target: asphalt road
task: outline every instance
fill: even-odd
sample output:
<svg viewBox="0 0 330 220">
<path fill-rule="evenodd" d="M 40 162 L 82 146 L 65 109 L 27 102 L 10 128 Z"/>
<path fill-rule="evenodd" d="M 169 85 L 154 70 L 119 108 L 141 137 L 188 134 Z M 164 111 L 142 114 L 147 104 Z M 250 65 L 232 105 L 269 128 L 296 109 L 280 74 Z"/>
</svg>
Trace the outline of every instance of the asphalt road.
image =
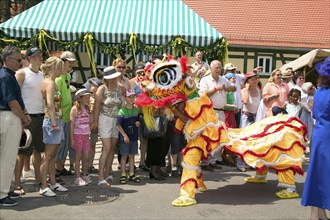
<svg viewBox="0 0 330 220">
<path fill-rule="evenodd" d="M 284 200 L 278 199 L 275 195 L 277 189 L 277 176 L 272 172 L 268 174 L 268 184 L 249 184 L 244 182 L 244 178 L 255 173 L 252 169 L 244 173 L 238 171 L 233 167 L 224 166 L 222 170 L 217 170 L 213 172 L 204 172 L 204 177 L 208 190 L 203 193 L 196 193 L 197 205 L 186 207 L 173 207 L 171 203 L 179 194 L 179 178 L 168 178 L 164 181 L 150 180 L 147 173 L 142 171 L 136 173 L 142 178 L 140 183 L 129 182 L 125 186 L 119 183 L 120 173 L 117 169 L 117 159 L 114 164 L 114 178 L 111 187 L 105 188 L 97 186 L 97 175 L 92 177 L 93 183 L 88 186 L 78 187 L 73 185 L 74 176 L 64 176 L 65 185 L 70 191 L 66 193 L 58 193 L 58 197 L 50 198 L 42 197 L 37 193 L 38 188 L 33 186 L 33 180 L 26 181 L 23 185 L 27 191 L 26 195 L 18 200 L 19 206 L 0 209 L 0 219 L 308 219 L 310 209 L 300 205 L 300 198 Z M 296 176 L 297 189 L 300 195 L 302 193 L 305 176 Z M 307 170 L 307 163 L 304 163 L 304 170 Z"/>
</svg>

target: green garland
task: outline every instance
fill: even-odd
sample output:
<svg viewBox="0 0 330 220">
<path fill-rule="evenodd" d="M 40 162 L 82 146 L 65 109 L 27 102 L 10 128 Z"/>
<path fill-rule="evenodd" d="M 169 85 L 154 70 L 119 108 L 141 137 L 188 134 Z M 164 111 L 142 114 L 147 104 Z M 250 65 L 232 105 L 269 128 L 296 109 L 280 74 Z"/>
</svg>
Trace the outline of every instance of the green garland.
<svg viewBox="0 0 330 220">
<path fill-rule="evenodd" d="M 114 46 L 99 41 L 93 36 L 91 42 L 96 46 L 104 53 L 109 55 L 114 54 L 120 54 L 128 48 L 130 48 L 135 58 L 135 53 L 138 49 L 142 50 L 145 54 L 149 55 L 153 55 L 162 54 L 163 51 L 173 48 L 174 53 L 173 56 L 179 56 L 184 55 L 188 52 L 186 51 L 193 52 L 199 51 L 203 52 L 204 56 L 210 61 L 217 59 L 224 63 L 226 63 L 228 55 L 228 44 L 225 38 L 220 39 L 212 44 L 206 47 L 197 47 L 193 46 L 179 36 L 175 37 L 170 41 L 162 45 L 156 45 L 158 46 L 144 44 L 136 35 L 135 33 L 132 33 L 129 38 Z M 2 33 L 2 37 L 0 39 L 0 51 L 5 45 L 11 44 L 16 46 L 22 49 L 27 49 L 31 44 L 38 45 L 42 49 L 48 50 L 47 46 L 47 42 L 54 42 L 60 50 L 72 50 L 87 42 L 84 42 L 85 37 L 87 34 L 91 35 L 91 33 L 87 33 L 76 41 L 66 42 L 61 41 L 49 35 L 45 30 L 41 30 L 38 34 L 33 37 L 29 39 L 25 39 L 19 40 L 10 38 L 6 36 Z"/>
</svg>

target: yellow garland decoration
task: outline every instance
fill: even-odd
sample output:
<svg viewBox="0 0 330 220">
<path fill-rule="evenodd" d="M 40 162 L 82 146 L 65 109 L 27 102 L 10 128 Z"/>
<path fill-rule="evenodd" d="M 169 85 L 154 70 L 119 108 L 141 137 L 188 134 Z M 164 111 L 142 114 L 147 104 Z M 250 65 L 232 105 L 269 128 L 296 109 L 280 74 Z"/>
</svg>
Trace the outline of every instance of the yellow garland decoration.
<svg viewBox="0 0 330 220">
<path fill-rule="evenodd" d="M 182 57 L 183 53 L 182 44 L 181 46 L 182 42 L 187 42 L 179 36 L 177 36 L 174 41 L 173 46 L 174 50 L 174 54 L 176 57 L 176 52 L 177 48 L 180 48 L 180 54 Z"/>
<path fill-rule="evenodd" d="M 223 63 L 226 63 L 224 64 L 228 63 L 228 42 L 224 37 L 223 40 L 224 46 L 225 50 L 224 48 L 224 54 L 222 54 L 223 59 Z"/>
<path fill-rule="evenodd" d="M 43 44 L 44 46 L 45 47 L 48 54 L 49 55 L 50 55 L 47 45 L 45 38 L 47 37 L 48 38 L 54 41 L 60 41 L 58 40 L 57 39 L 52 37 L 49 35 L 48 34 L 45 30 L 42 29 L 39 33 L 38 35 L 37 33 L 37 37 L 40 49 L 42 49 L 43 48 Z"/>
<path fill-rule="evenodd" d="M 90 60 L 92 67 L 95 72 L 96 68 L 94 58 L 94 54 L 89 52 L 93 51 L 93 43 L 104 53 L 109 55 L 112 54 L 117 54 L 122 51 L 126 50 L 127 47 L 132 46 L 134 59 L 136 55 L 136 48 L 140 48 L 145 54 L 152 55 L 159 54 L 171 47 L 174 49 L 174 56 L 179 48 L 180 50 L 180 54 L 183 55 L 183 49 L 191 52 L 202 51 L 208 59 L 218 59 L 226 63 L 226 60 L 228 60 L 228 44 L 227 39 L 223 38 L 217 41 L 212 44 L 205 47 L 197 47 L 193 46 L 179 36 L 176 37 L 170 41 L 165 43 L 161 45 L 153 46 L 155 45 L 145 45 L 138 37 L 135 33 L 131 33 L 130 37 L 115 45 L 108 45 L 99 41 L 93 37 L 92 33 L 88 33 L 84 36 L 82 36 L 78 39 L 74 41 L 67 42 L 65 41 L 63 42 L 49 35 L 45 30 L 41 30 L 40 32 L 33 37 L 23 41 L 13 39 L 9 39 L 8 36 L 4 35 L 0 33 L 0 36 L 7 38 L 0 38 L 0 52 L 4 46 L 8 44 L 14 44 L 20 48 L 25 49 L 35 42 L 39 42 L 39 47 L 45 47 L 48 53 L 49 53 L 48 49 L 46 44 L 48 40 L 56 42 L 56 46 L 60 49 L 64 49 L 71 50 L 78 47 L 81 43 L 85 42 L 86 44 L 87 50 L 90 55 Z M 89 34 L 88 39 L 92 38 L 88 44 L 88 40 L 83 40 L 87 37 L 85 36 Z M 190 54 L 187 51 L 186 54 Z"/>
<path fill-rule="evenodd" d="M 6 43 L 10 44 L 19 43 L 19 41 L 18 40 L 10 39 L 0 38 L 0 40 Z"/>
<path fill-rule="evenodd" d="M 130 36 L 130 40 L 129 43 L 132 49 L 133 54 L 134 58 L 135 63 L 136 61 L 136 56 L 135 52 L 136 54 L 137 42 L 137 35 L 134 33 L 133 32 Z"/>
<path fill-rule="evenodd" d="M 94 58 L 93 45 L 93 37 L 91 33 L 89 31 L 85 36 L 83 41 L 85 44 L 88 55 L 92 66 L 95 77 L 97 75 L 97 71 Z"/>
</svg>

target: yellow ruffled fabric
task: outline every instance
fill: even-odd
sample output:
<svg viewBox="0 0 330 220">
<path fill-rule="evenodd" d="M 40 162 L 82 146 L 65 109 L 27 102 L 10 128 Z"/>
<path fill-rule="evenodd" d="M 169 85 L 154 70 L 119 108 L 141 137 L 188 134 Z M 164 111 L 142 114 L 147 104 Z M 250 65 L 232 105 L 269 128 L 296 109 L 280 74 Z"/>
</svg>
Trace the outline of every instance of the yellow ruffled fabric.
<svg viewBox="0 0 330 220">
<path fill-rule="evenodd" d="M 248 165 L 259 169 L 265 166 L 270 167 L 276 170 L 285 170 L 297 165 L 300 169 L 302 165 L 302 158 L 305 149 L 304 144 L 306 130 L 305 126 L 300 120 L 284 115 L 269 117 L 261 121 L 255 123 L 245 128 L 235 129 L 224 129 L 224 124 L 219 122 L 216 114 L 212 107 L 210 99 L 204 94 L 201 96 L 187 101 L 185 109 L 185 114 L 191 119 L 185 126 L 179 118 L 176 122 L 176 129 L 183 131 L 188 142 L 185 151 L 192 147 L 199 147 L 203 152 L 205 158 L 211 150 L 222 145 L 223 145 L 231 151 L 241 156 Z"/>
</svg>

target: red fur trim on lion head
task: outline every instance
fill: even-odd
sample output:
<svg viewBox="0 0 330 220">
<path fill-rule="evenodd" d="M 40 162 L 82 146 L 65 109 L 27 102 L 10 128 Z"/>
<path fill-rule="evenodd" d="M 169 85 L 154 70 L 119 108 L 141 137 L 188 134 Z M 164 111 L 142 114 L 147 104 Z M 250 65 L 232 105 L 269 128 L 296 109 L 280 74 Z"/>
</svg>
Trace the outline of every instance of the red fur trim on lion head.
<svg viewBox="0 0 330 220">
<path fill-rule="evenodd" d="M 180 60 L 182 71 L 182 73 L 186 74 L 188 70 L 187 62 L 188 60 L 186 56 L 182 56 Z"/>
</svg>

